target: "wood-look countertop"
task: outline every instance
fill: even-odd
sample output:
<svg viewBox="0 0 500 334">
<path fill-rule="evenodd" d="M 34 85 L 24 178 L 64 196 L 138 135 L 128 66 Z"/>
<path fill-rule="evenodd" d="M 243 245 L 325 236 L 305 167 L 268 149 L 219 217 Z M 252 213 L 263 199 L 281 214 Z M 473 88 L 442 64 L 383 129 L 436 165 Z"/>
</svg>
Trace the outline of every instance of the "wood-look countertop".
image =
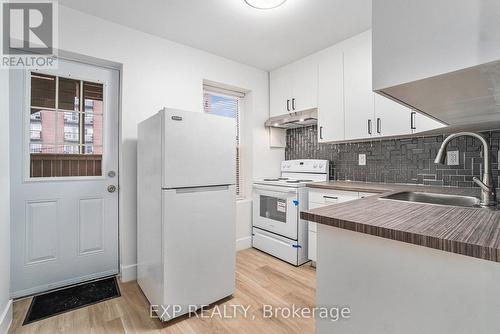
<svg viewBox="0 0 500 334">
<path fill-rule="evenodd" d="M 385 238 L 496 262 L 500 262 L 500 211 L 478 208 L 469 208 L 381 199 L 382 196 L 403 191 L 411 191 L 428 192 L 469 196 L 478 196 L 478 190 L 470 188 L 432 187 L 414 185 L 365 183 L 358 182 L 334 181 L 329 182 L 309 184 L 308 187 L 313 188 L 379 193 L 375 195 L 357 200 L 341 203 L 301 212 L 301 218 L 310 221 L 335 227 Z"/>
</svg>

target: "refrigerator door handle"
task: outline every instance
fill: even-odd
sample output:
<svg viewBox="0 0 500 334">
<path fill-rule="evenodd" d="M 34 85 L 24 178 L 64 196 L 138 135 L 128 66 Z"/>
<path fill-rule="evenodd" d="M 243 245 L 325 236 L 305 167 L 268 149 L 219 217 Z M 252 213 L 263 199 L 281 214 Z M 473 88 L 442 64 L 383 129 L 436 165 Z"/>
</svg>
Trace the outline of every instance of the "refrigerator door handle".
<svg viewBox="0 0 500 334">
<path fill-rule="evenodd" d="M 179 188 L 175 189 L 175 192 L 179 194 L 180 193 L 194 193 L 199 192 L 216 191 L 227 190 L 229 189 L 229 185 L 219 185 L 215 186 L 205 186 L 195 187 Z"/>
</svg>

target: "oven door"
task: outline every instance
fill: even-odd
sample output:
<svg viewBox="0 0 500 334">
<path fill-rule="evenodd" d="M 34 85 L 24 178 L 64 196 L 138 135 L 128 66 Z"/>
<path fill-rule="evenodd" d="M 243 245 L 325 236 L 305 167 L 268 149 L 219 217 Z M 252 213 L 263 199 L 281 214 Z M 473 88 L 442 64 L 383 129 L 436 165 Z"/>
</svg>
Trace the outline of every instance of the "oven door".
<svg viewBox="0 0 500 334">
<path fill-rule="evenodd" d="M 298 194 L 297 189 L 276 186 L 254 185 L 253 226 L 264 230 L 278 234 L 291 239 L 297 240 L 297 230 L 299 209 Z"/>
</svg>

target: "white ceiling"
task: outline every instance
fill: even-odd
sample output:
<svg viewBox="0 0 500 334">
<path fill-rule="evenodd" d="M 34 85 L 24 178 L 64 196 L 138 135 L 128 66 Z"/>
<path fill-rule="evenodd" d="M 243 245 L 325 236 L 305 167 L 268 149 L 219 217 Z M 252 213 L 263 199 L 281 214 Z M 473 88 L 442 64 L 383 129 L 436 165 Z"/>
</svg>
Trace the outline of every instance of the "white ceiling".
<svg viewBox="0 0 500 334">
<path fill-rule="evenodd" d="M 289 63 L 320 50 L 370 28 L 371 24 L 371 0 L 288 0 L 283 6 L 269 10 L 260 10 L 249 7 L 243 0 L 65 0 L 59 0 L 60 4 L 145 32 L 196 48 L 265 70 L 270 70 Z"/>
</svg>

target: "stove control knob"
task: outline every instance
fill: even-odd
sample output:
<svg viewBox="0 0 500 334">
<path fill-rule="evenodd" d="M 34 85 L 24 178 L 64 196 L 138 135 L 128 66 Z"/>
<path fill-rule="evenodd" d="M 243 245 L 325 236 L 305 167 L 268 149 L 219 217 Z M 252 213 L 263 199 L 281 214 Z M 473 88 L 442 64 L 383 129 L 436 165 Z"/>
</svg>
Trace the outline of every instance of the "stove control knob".
<svg viewBox="0 0 500 334">
<path fill-rule="evenodd" d="M 313 168 L 317 168 L 318 166 L 319 165 L 315 164 L 314 163 Z"/>
<path fill-rule="evenodd" d="M 323 168 L 323 164 L 319 164 L 319 168 Z"/>
</svg>

